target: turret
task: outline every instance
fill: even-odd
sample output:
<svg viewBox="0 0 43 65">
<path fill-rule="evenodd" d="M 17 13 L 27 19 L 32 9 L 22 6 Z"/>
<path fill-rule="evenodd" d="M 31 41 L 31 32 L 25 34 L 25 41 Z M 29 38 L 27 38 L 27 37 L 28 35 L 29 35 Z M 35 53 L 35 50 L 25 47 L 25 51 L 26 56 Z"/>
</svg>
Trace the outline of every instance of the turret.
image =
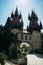
<svg viewBox="0 0 43 65">
<path fill-rule="evenodd" d="M 29 28 L 27 24 L 27 31 L 29 31 Z"/>
<path fill-rule="evenodd" d="M 20 26 L 20 30 L 23 30 L 23 19 L 21 19 Z"/>
<path fill-rule="evenodd" d="M 12 19 L 14 17 L 13 12 L 12 10 L 11 17 Z"/>
<path fill-rule="evenodd" d="M 35 12 L 32 10 L 31 16 L 31 20 L 32 19 L 37 22 L 38 20 L 38 18 Z"/>
<path fill-rule="evenodd" d="M 22 18 L 21 11 L 19 17 L 21 20 Z"/>
<path fill-rule="evenodd" d="M 18 16 L 18 10 L 17 7 L 14 15 L 16 16 L 14 17 Z"/>
<path fill-rule="evenodd" d="M 32 32 L 33 30 L 37 30 L 40 31 L 40 28 L 38 22 L 38 18 L 36 14 L 34 14 L 36 13 L 32 11 L 31 16 L 29 13 L 28 20 L 30 21 L 29 26 L 29 31 Z"/>
<path fill-rule="evenodd" d="M 23 28 L 23 22 L 21 12 L 19 16 L 18 9 L 16 7 L 16 10 L 14 14 L 13 15 L 13 11 L 12 10 L 11 17 L 8 17 L 7 21 L 5 25 L 6 26 L 12 29 L 16 28 L 20 30 L 24 29 Z"/>
<path fill-rule="evenodd" d="M 23 27 L 23 19 L 21 19 L 21 27 Z"/>
<path fill-rule="evenodd" d="M 42 29 L 42 24 L 40 20 L 40 29 Z"/>
</svg>

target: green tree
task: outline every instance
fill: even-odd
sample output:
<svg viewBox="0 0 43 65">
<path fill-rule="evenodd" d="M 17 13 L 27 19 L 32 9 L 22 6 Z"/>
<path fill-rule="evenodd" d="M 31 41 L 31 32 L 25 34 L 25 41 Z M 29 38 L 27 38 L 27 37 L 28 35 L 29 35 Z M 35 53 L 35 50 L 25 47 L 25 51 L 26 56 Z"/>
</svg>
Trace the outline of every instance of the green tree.
<svg viewBox="0 0 43 65">
<path fill-rule="evenodd" d="M 7 55 L 2 52 L 0 54 L 0 61 L 1 65 L 5 65 L 4 61 L 9 58 L 7 56 Z"/>
<path fill-rule="evenodd" d="M 5 52 L 7 55 L 9 52 L 9 47 L 13 37 L 13 33 L 11 33 L 11 32 L 8 28 L 1 26 L 0 27 L 0 52 L 6 51 Z"/>
<path fill-rule="evenodd" d="M 18 59 L 18 54 L 20 53 L 19 49 L 19 45 L 21 42 L 22 41 L 18 40 L 18 33 L 14 33 L 16 34 L 13 34 L 12 43 L 10 45 L 11 57 L 12 58 L 16 59 L 17 57 Z"/>
<path fill-rule="evenodd" d="M 18 40 L 18 33 L 16 33 L 14 34 L 10 31 L 10 29 L 7 27 L 6 26 L 3 27 L 3 26 L 0 26 L 0 52 L 2 52 L 5 51 L 6 54 L 7 54 L 10 58 L 9 51 L 11 51 L 12 55 L 11 55 L 12 58 L 17 58 L 18 49 L 17 51 L 18 47 L 21 42 L 22 41 Z M 9 50 L 10 47 L 12 48 Z M 14 45 L 14 46 L 13 45 Z M 13 46 L 13 47 L 12 46 Z"/>
</svg>

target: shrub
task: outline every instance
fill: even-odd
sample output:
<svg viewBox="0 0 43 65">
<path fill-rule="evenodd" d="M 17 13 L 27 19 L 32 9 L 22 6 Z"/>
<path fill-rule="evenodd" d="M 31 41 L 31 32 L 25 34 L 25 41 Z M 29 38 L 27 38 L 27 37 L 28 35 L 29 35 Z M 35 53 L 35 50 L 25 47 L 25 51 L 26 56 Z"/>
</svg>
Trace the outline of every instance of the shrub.
<svg viewBox="0 0 43 65">
<path fill-rule="evenodd" d="M 0 61 L 1 65 L 2 65 L 6 64 L 4 62 L 4 60 L 8 59 L 7 55 L 2 52 L 0 54 Z"/>
</svg>

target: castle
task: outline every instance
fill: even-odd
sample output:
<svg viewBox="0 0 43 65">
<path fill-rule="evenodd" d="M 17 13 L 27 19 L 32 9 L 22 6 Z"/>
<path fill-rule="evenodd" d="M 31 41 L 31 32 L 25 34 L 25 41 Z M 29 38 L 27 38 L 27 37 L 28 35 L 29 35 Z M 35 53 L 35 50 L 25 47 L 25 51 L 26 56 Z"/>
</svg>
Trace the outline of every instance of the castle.
<svg viewBox="0 0 43 65">
<path fill-rule="evenodd" d="M 8 17 L 7 21 L 5 26 L 10 27 L 8 28 L 12 31 L 10 32 L 17 33 L 18 33 L 18 40 L 22 40 L 20 41 L 25 42 L 27 43 L 31 46 L 34 51 L 36 50 L 40 50 L 41 48 L 41 37 L 40 37 L 42 26 L 41 21 L 39 26 L 38 22 L 38 18 L 36 14 L 34 14 L 36 13 L 32 11 L 31 15 L 28 16 L 28 20 L 30 21 L 29 26 L 28 25 L 26 30 L 23 29 L 23 23 L 22 14 L 20 14 L 22 13 L 18 14 L 18 10 L 17 7 L 15 13 L 12 12 L 11 15 L 11 17 Z"/>
</svg>

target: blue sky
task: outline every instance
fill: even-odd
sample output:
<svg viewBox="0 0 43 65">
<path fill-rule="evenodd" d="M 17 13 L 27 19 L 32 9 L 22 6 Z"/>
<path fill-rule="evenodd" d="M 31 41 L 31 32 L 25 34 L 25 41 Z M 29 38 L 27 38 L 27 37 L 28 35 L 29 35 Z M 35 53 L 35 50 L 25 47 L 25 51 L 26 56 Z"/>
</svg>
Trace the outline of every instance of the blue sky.
<svg viewBox="0 0 43 65">
<path fill-rule="evenodd" d="M 18 7 L 19 14 L 21 12 L 22 13 L 22 17 L 24 22 L 24 28 L 26 28 L 26 27 L 29 23 L 28 18 L 28 14 L 31 13 L 32 10 L 35 11 L 39 19 L 38 23 L 39 21 L 40 23 L 40 19 L 43 25 L 43 0 L 0 0 L 0 24 L 4 25 L 6 23 L 8 15 L 9 16 L 10 16 L 12 11 L 16 12 L 15 11 L 16 7 Z"/>
</svg>

